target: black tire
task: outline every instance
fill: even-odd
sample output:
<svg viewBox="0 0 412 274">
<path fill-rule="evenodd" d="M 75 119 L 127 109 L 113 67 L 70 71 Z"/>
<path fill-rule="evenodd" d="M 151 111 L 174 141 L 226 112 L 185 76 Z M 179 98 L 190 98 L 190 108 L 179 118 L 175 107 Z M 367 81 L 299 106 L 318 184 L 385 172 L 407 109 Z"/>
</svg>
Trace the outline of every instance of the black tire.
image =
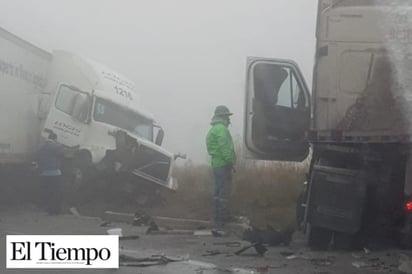
<svg viewBox="0 0 412 274">
<path fill-rule="evenodd" d="M 308 225 L 307 232 L 307 239 L 309 247 L 310 247 L 315 250 L 327 250 L 331 241 L 333 232 L 331 230 L 319 227 Z"/>
<path fill-rule="evenodd" d="M 334 249 L 339 250 L 344 250 L 346 251 L 351 250 L 355 248 L 357 248 L 357 246 L 355 243 L 357 234 L 354 234 L 342 232 L 335 232 L 334 235 Z"/>
</svg>

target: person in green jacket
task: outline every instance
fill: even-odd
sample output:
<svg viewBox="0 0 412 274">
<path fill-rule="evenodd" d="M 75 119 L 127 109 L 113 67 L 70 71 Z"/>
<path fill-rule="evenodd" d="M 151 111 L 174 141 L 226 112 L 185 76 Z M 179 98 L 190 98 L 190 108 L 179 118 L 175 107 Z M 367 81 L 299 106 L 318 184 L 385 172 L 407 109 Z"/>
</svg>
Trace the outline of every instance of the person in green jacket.
<svg viewBox="0 0 412 274">
<path fill-rule="evenodd" d="M 228 201 L 231 189 L 232 173 L 236 158 L 232 138 L 228 127 L 230 123 L 230 117 L 232 114 L 226 106 L 222 105 L 216 107 L 211 123 L 212 126 L 207 134 L 206 143 L 208 153 L 211 158 L 211 164 L 213 171 L 214 179 L 213 202 L 213 206 L 214 230 L 221 230 L 228 219 L 229 215 L 228 208 Z"/>
</svg>

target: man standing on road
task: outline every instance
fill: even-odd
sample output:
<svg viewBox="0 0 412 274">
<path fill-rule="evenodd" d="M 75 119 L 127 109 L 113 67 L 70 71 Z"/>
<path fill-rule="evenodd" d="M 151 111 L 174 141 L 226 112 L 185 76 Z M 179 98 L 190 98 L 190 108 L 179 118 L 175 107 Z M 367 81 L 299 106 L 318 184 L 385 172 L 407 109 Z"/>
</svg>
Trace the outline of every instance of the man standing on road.
<svg viewBox="0 0 412 274">
<path fill-rule="evenodd" d="M 40 148 L 38 152 L 38 163 L 39 167 L 43 194 L 42 196 L 44 197 L 42 202 L 44 203 L 48 214 L 53 215 L 59 214 L 61 210 L 62 195 L 63 189 L 63 185 L 61 167 L 61 162 L 63 158 L 64 151 L 64 147 L 57 142 L 57 135 L 51 131 L 46 141 Z"/>
<path fill-rule="evenodd" d="M 222 105 L 216 107 L 211 123 L 212 126 L 207 135 L 206 142 L 208 154 L 210 155 L 214 178 L 213 203 L 214 233 L 218 233 L 223 227 L 229 216 L 228 207 L 228 201 L 231 189 L 232 173 L 236 158 L 232 138 L 228 127 L 230 123 L 230 117 L 232 114 L 226 106 Z"/>
</svg>

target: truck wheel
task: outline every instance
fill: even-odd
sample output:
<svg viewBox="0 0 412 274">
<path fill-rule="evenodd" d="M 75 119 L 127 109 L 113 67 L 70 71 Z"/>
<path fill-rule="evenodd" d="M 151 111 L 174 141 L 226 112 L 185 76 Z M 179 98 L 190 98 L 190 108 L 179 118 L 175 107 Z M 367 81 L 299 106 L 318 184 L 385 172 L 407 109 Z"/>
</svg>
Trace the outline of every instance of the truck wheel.
<svg viewBox="0 0 412 274">
<path fill-rule="evenodd" d="M 334 235 L 334 248 L 337 250 L 351 250 L 354 248 L 356 248 L 355 243 L 355 238 L 356 234 L 347 233 L 343 232 L 335 232 Z"/>
<path fill-rule="evenodd" d="M 316 250 L 326 250 L 329 246 L 332 236 L 333 232 L 331 230 L 319 227 L 308 225 L 307 232 L 307 239 L 309 247 Z"/>
</svg>

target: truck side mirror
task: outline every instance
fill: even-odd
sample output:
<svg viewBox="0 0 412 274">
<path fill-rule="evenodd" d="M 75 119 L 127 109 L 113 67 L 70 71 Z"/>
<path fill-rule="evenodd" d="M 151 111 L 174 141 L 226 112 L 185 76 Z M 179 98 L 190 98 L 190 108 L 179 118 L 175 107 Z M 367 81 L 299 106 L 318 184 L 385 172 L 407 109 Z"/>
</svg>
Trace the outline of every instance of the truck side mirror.
<svg viewBox="0 0 412 274">
<path fill-rule="evenodd" d="M 159 128 L 159 132 L 158 130 L 157 135 L 155 140 L 155 144 L 159 146 L 161 146 L 162 142 L 163 142 L 164 134 L 164 130 L 161 128 Z"/>
<path fill-rule="evenodd" d="M 90 102 L 90 99 L 88 95 L 82 93 L 78 93 L 75 97 L 75 100 L 73 108 L 72 115 L 71 116 L 75 119 L 82 122 L 86 123 L 88 119 L 88 115 Z"/>
</svg>

